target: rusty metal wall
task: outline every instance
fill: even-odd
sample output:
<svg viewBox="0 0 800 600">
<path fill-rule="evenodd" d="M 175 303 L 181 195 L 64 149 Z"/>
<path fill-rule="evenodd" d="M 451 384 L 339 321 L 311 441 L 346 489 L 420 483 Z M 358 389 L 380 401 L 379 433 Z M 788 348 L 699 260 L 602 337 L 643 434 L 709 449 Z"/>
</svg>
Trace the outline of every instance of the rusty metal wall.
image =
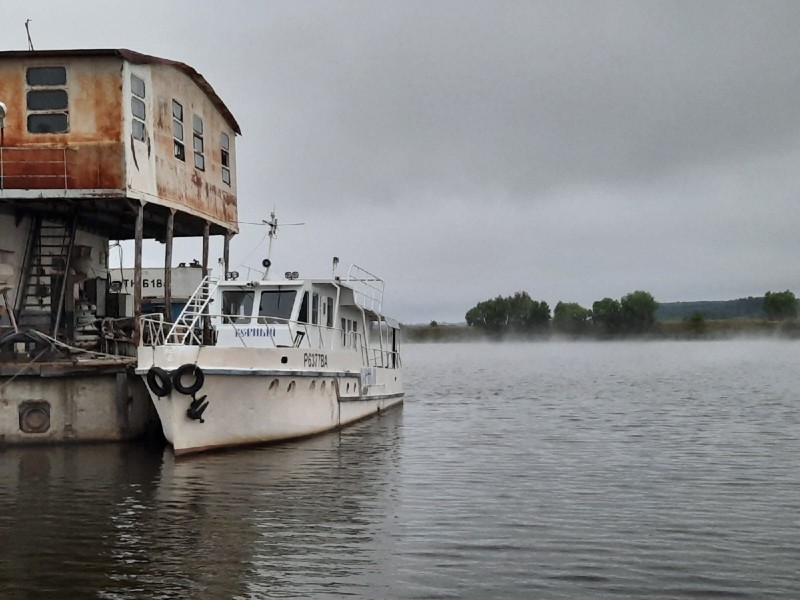
<svg viewBox="0 0 800 600">
<path fill-rule="evenodd" d="M 185 209 L 199 216 L 207 217 L 234 231 L 238 231 L 238 218 L 236 188 L 236 168 L 235 133 L 209 98 L 191 79 L 177 69 L 168 65 L 151 65 L 151 76 L 154 92 L 154 111 L 153 136 L 155 144 L 157 196 L 177 202 Z M 185 161 L 181 161 L 174 156 L 172 105 L 173 98 L 183 106 Z M 205 171 L 197 170 L 194 165 L 192 142 L 192 115 L 198 115 L 203 119 Z M 228 134 L 231 180 L 230 186 L 223 182 L 221 159 L 221 133 Z"/>
<path fill-rule="evenodd" d="M 122 144 L 122 97 L 120 81 L 121 60 L 102 56 L 91 60 L 73 57 L 51 58 L 0 59 L 0 100 L 6 104 L 8 113 L 3 134 L 3 189 L 84 189 L 88 190 L 109 189 L 121 189 L 125 188 L 124 154 Z M 64 66 L 67 70 L 66 88 L 69 105 L 69 129 L 67 133 L 51 134 L 31 133 L 27 131 L 27 113 L 26 94 L 31 89 L 26 82 L 26 69 L 33 66 Z"/>
<path fill-rule="evenodd" d="M 201 87 L 181 69 L 171 64 L 155 63 L 131 63 L 118 56 L 66 56 L 60 57 L 0 57 L 0 98 L 9 108 L 0 156 L 0 199 L 13 197 L 11 190 L 67 190 L 69 197 L 127 197 L 175 209 L 234 232 L 238 232 L 237 219 L 235 131 L 220 109 Z M 64 66 L 67 71 L 66 89 L 69 103 L 69 132 L 60 134 L 35 134 L 27 131 L 26 70 L 30 66 Z M 131 74 L 143 79 L 146 89 L 145 140 L 136 139 L 132 131 Z M 172 106 L 173 98 L 183 105 L 185 162 L 174 156 Z M 203 118 L 205 170 L 195 169 L 193 157 L 192 122 L 193 114 Z M 230 183 L 223 182 L 221 136 L 224 132 L 229 138 Z M 21 198 L 36 198 L 28 194 L 17 194 Z M 128 209 L 121 203 L 120 211 Z"/>
</svg>

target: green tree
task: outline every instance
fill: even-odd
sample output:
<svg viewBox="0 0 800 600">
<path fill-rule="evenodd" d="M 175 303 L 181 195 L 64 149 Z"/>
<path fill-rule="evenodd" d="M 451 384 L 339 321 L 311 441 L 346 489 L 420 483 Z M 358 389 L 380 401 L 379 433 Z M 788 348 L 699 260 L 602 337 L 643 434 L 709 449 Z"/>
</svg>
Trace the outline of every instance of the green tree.
<svg viewBox="0 0 800 600">
<path fill-rule="evenodd" d="M 512 331 L 517 332 L 534 332 L 545 329 L 551 317 L 549 306 L 545 301 L 534 301 L 526 291 L 516 293 L 507 299 L 509 310 L 509 326 Z"/>
<path fill-rule="evenodd" d="M 783 292 L 766 292 L 763 304 L 763 310 L 769 320 L 780 321 L 797 318 L 797 299 L 791 291 L 787 290 Z"/>
<path fill-rule="evenodd" d="M 507 332 L 532 333 L 540 330 L 546 327 L 550 319 L 550 310 L 546 302 L 539 302 L 532 300 L 528 293 L 523 291 L 508 297 L 499 296 L 494 299 L 480 302 L 466 313 L 466 320 L 468 325 L 477 327 L 493 335 L 500 335 Z"/>
<path fill-rule="evenodd" d="M 622 328 L 622 311 L 620 302 L 614 299 L 606 297 L 604 299 L 594 302 L 592 306 L 592 322 L 596 329 L 601 333 L 612 334 L 618 333 Z"/>
<path fill-rule="evenodd" d="M 688 325 L 689 330 L 697 334 L 700 334 L 704 332 L 706 327 L 705 319 L 702 313 L 697 309 L 686 321 Z"/>
<path fill-rule="evenodd" d="M 558 302 L 553 312 L 553 316 L 552 323 L 555 329 L 563 333 L 576 334 L 583 333 L 587 328 L 591 315 L 591 311 L 581 306 L 577 303 L 572 303 Z"/>
<path fill-rule="evenodd" d="M 620 301 L 621 315 L 623 326 L 626 331 L 638 333 L 645 332 L 651 329 L 655 323 L 655 314 L 658 307 L 658 304 L 649 292 L 638 290 L 625 295 Z"/>
<path fill-rule="evenodd" d="M 508 304 L 507 300 L 499 296 L 494 299 L 480 302 L 466 313 L 466 321 L 469 326 L 475 326 L 487 332 L 495 334 L 500 334 L 505 330 L 508 323 Z"/>
</svg>

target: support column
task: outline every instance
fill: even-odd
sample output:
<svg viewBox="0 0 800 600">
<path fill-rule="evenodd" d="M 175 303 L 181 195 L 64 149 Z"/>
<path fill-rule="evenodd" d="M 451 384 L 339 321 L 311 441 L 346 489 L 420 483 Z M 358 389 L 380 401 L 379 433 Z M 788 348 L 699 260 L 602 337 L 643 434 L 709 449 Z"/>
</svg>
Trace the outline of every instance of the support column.
<svg viewBox="0 0 800 600">
<path fill-rule="evenodd" d="M 208 221 L 204 222 L 203 237 L 203 245 L 202 268 L 204 279 L 209 273 L 208 265 L 209 259 L 209 247 L 210 225 Z M 210 322 L 208 316 L 203 316 L 203 343 L 206 344 L 210 343 Z M 208 308 L 207 306 L 203 313 L 208 313 Z"/>
<path fill-rule="evenodd" d="M 224 237 L 223 259 L 225 275 L 223 278 L 227 280 L 230 269 L 229 260 L 230 245 L 230 241 L 232 236 L 230 230 L 227 230 Z"/>
<path fill-rule="evenodd" d="M 137 208 L 135 227 L 134 270 L 134 334 L 133 341 L 135 346 L 138 346 L 141 340 L 141 327 L 140 320 L 142 313 L 142 264 L 143 234 L 144 204 L 140 203 Z"/>
<path fill-rule="evenodd" d="M 164 286 L 165 291 L 164 294 L 165 308 L 164 306 L 165 317 L 168 322 L 172 322 L 172 306 L 171 283 L 172 254 L 173 250 L 173 238 L 175 210 L 171 208 L 166 225 L 165 246 Z"/>
</svg>

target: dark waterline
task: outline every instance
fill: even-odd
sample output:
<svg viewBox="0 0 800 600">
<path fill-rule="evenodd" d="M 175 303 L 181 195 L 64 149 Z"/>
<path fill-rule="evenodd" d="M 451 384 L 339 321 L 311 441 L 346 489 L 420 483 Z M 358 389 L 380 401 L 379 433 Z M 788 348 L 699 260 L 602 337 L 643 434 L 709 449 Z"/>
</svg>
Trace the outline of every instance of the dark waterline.
<svg viewBox="0 0 800 600">
<path fill-rule="evenodd" d="M 796 367 L 800 362 L 800 342 L 764 340 L 735 342 L 476 344 L 411 345 L 405 352 L 408 395 L 405 407 L 336 433 L 294 443 L 174 460 L 169 450 L 154 446 L 124 445 L 4 449 L 0 455 L 0 599 L 37 598 L 505 598 L 800 598 L 800 435 Z"/>
</svg>

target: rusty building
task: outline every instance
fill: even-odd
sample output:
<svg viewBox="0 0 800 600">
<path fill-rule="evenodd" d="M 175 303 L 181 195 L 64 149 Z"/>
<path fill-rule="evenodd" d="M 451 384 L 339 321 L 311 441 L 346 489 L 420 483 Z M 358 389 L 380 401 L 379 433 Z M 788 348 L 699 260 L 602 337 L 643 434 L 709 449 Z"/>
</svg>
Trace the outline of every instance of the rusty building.
<svg viewBox="0 0 800 600">
<path fill-rule="evenodd" d="M 141 383 L 130 370 L 135 346 L 142 303 L 142 246 L 145 239 L 157 239 L 165 244 L 164 314 L 170 315 L 172 246 L 174 236 L 202 237 L 202 269 L 208 271 L 209 235 L 224 235 L 225 269 L 230 238 L 237 232 L 236 156 L 234 139 L 241 132 L 234 117 L 204 77 L 187 64 L 122 49 L 0 52 L 0 443 L 78 439 L 97 440 L 133 437 L 141 432 L 149 401 Z M 109 241 L 134 240 L 134 283 L 128 303 L 114 290 L 109 277 Z"/>
</svg>

